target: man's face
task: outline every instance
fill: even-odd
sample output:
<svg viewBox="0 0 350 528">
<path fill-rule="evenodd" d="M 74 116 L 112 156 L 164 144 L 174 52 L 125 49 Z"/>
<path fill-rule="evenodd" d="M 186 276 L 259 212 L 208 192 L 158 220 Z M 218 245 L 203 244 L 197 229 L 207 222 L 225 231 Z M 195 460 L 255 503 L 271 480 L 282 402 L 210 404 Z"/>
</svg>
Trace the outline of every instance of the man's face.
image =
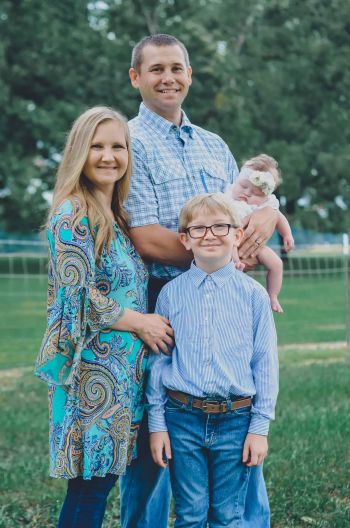
<svg viewBox="0 0 350 528">
<path fill-rule="evenodd" d="M 159 46 L 147 45 L 142 51 L 142 61 L 139 72 L 132 68 L 129 70 L 132 86 L 139 89 L 143 100 L 145 104 L 149 109 L 167 119 L 171 119 L 180 109 L 181 105 L 187 94 L 192 81 L 191 76 L 192 72 L 191 67 L 186 67 L 185 58 L 182 49 L 177 45 Z"/>
</svg>

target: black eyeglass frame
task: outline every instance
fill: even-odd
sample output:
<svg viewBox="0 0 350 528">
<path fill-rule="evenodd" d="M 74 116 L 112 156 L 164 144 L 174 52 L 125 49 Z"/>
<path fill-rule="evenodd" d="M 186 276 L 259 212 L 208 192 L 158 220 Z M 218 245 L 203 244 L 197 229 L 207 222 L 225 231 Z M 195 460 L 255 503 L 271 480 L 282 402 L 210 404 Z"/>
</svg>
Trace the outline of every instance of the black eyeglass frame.
<svg viewBox="0 0 350 528">
<path fill-rule="evenodd" d="M 210 226 L 198 225 L 200 226 L 189 226 L 183 230 L 185 231 L 184 232 L 189 235 L 191 239 L 197 239 L 204 238 L 209 230 L 210 230 L 213 236 L 219 237 L 228 236 L 229 232 L 230 232 L 230 228 L 236 228 L 240 227 L 234 224 L 224 223 L 217 223 Z M 213 228 L 216 226 L 226 226 L 227 228 L 227 233 L 218 235 L 219 234 L 214 233 Z M 192 236 L 190 230 L 194 228 L 196 229 L 201 228 L 205 228 L 205 231 L 203 235 L 199 236 Z"/>
</svg>

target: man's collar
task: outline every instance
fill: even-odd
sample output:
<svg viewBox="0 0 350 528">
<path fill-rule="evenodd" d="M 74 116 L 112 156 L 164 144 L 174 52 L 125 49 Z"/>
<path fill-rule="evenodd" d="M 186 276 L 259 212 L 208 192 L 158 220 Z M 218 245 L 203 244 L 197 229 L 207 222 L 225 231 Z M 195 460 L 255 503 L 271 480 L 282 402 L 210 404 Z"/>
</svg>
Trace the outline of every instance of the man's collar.
<svg viewBox="0 0 350 528">
<path fill-rule="evenodd" d="M 233 260 L 226 265 L 213 273 L 209 274 L 204 271 L 196 266 L 194 261 L 192 261 L 191 266 L 188 272 L 190 278 L 198 289 L 205 279 L 210 276 L 213 280 L 217 287 L 221 288 L 225 284 L 228 279 L 234 275 L 237 271 L 234 265 Z"/>
<path fill-rule="evenodd" d="M 166 136 L 174 129 L 181 128 L 185 132 L 192 138 L 193 133 L 193 129 L 192 125 L 190 121 L 182 109 L 182 121 L 180 127 L 178 127 L 173 123 L 167 120 L 158 114 L 152 111 L 142 102 L 139 109 L 139 116 L 143 122 L 155 130 L 158 134 Z"/>
</svg>

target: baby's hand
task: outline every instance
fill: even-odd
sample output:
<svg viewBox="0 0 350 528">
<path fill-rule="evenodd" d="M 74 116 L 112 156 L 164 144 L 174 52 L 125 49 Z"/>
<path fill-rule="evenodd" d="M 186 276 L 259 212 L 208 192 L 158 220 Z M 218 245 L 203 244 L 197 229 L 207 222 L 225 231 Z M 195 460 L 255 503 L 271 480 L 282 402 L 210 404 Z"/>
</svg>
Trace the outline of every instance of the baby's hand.
<svg viewBox="0 0 350 528">
<path fill-rule="evenodd" d="M 287 236 L 283 237 L 283 246 L 285 251 L 288 252 L 294 248 L 294 239 L 291 234 Z"/>
</svg>

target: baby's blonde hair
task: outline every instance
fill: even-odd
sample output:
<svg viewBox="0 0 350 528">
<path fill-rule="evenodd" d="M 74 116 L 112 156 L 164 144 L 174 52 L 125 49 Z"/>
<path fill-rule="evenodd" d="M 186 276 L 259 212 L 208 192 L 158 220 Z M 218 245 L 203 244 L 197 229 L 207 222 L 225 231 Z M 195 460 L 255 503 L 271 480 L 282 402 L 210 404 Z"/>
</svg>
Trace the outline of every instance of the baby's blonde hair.
<svg viewBox="0 0 350 528">
<path fill-rule="evenodd" d="M 282 183 L 281 173 L 278 167 L 278 162 L 272 157 L 263 153 L 248 160 L 243 164 L 242 169 L 245 167 L 248 167 L 254 170 L 265 172 L 270 172 L 273 177 L 275 181 L 275 187 Z"/>
<path fill-rule="evenodd" d="M 185 203 L 180 212 L 179 221 L 179 232 L 184 232 L 187 227 L 198 212 L 203 210 L 210 213 L 216 213 L 219 211 L 229 217 L 233 225 L 237 228 L 241 226 L 238 214 L 232 202 L 225 194 L 219 192 L 217 193 L 204 193 L 196 196 Z"/>
</svg>

